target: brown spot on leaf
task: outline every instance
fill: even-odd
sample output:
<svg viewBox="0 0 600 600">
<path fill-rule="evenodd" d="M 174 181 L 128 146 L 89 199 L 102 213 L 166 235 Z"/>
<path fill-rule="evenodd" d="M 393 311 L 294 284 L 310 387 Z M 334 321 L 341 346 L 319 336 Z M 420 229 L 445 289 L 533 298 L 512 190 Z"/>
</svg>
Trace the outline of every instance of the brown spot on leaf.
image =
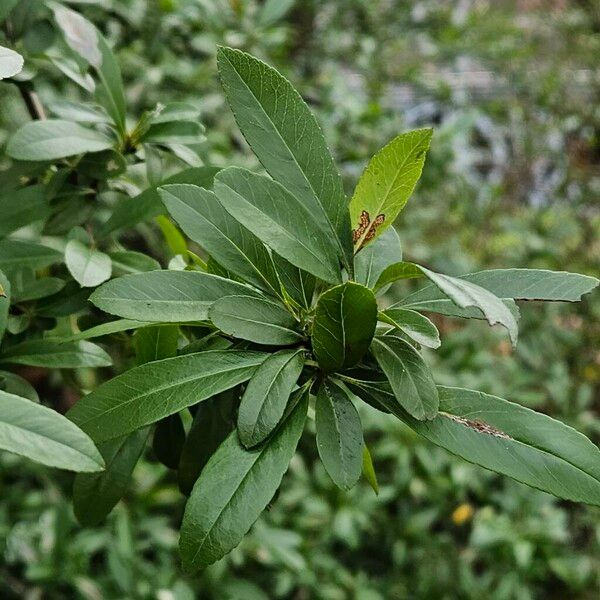
<svg viewBox="0 0 600 600">
<path fill-rule="evenodd" d="M 446 413 L 442 413 L 447 417 L 456 422 L 466 426 L 480 433 L 488 434 L 499 438 L 512 440 L 512 438 L 500 430 L 480 420 L 472 420 Z"/>
<path fill-rule="evenodd" d="M 385 220 L 385 214 L 379 214 L 372 222 L 368 211 L 362 210 L 357 228 L 352 231 L 353 243 L 355 244 L 364 237 L 360 247 L 375 237 L 377 229 Z"/>
</svg>

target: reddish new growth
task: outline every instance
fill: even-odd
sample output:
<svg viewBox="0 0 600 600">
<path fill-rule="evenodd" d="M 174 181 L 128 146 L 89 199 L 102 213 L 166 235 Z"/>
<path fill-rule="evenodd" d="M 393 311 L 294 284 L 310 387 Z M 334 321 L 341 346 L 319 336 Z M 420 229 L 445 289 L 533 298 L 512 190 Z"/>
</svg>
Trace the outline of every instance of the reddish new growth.
<svg viewBox="0 0 600 600">
<path fill-rule="evenodd" d="M 443 413 L 452 420 L 468 427 L 478 432 L 487 434 L 504 439 L 512 439 L 512 438 L 500 430 L 484 422 L 477 420 L 471 420 L 451 414 Z"/>
<path fill-rule="evenodd" d="M 360 215 L 358 227 L 352 231 L 353 241 L 356 244 L 364 236 L 361 246 L 372 239 L 375 236 L 377 228 L 385 221 L 385 214 L 379 214 L 372 223 L 369 214 L 366 210 L 363 210 Z"/>
</svg>

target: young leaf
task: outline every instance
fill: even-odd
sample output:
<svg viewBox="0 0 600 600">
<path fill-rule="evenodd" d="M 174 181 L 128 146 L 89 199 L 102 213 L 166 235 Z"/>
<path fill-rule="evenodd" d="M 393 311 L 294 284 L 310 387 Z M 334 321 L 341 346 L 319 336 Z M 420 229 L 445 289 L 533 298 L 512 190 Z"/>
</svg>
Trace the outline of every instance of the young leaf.
<svg viewBox="0 0 600 600">
<path fill-rule="evenodd" d="M 384 269 L 376 280 L 374 287 L 375 292 L 390 285 L 391 283 L 405 279 L 418 278 L 423 276 L 423 272 L 419 266 L 413 263 L 405 262 L 392 263 Z"/>
<path fill-rule="evenodd" d="M 402 253 L 401 242 L 395 227 L 391 227 L 386 230 L 370 244 L 363 248 L 354 258 L 355 280 L 369 288 L 374 288 L 378 279 L 385 269 L 391 265 L 402 261 Z"/>
<path fill-rule="evenodd" d="M 254 174 L 244 169 L 229 166 L 215 177 L 215 191 L 220 201 L 228 212 L 270 248 L 296 266 L 312 273 L 323 280 L 333 283 L 341 283 L 341 270 L 339 264 L 339 257 L 336 246 L 318 214 L 312 213 L 282 185 L 265 176 Z"/>
<path fill-rule="evenodd" d="M 101 471 L 104 467 L 104 461 L 90 438 L 77 427 L 62 415 L 46 407 L 15 395 L 0 391 L 0 448 L 28 458 L 45 465 L 74 471 L 87 472 Z"/>
<path fill-rule="evenodd" d="M 320 457 L 329 475 L 337 486 L 347 490 L 353 487 L 359 479 L 362 470 L 363 438 L 362 427 L 359 415 L 346 390 L 334 381 L 326 380 L 320 386 L 315 407 L 315 419 L 317 446 Z"/>
<path fill-rule="evenodd" d="M 0 268 L 5 269 L 17 267 L 28 267 L 37 270 L 62 261 L 62 254 L 53 249 L 36 243 L 18 240 L 6 239 L 0 241 Z"/>
<path fill-rule="evenodd" d="M 497 397 L 480 392 L 455 388 L 439 387 L 440 411 L 434 420 L 426 422 L 416 421 L 393 406 L 388 406 L 399 418 L 428 440 L 467 460 L 531 486 L 566 499 L 600 506 L 600 449 L 583 435 L 568 426 L 545 415 Z"/>
<path fill-rule="evenodd" d="M 65 369 L 87 367 L 104 367 L 112 365 L 112 359 L 102 348 L 90 342 L 84 341 L 63 343 L 55 339 L 30 339 L 10 347 L 0 355 L 0 363 L 6 363 L 51 368 L 61 368 Z"/>
<path fill-rule="evenodd" d="M 398 308 L 389 308 L 380 314 L 380 319 L 405 333 L 409 337 L 420 345 L 435 349 L 441 345 L 439 333 L 435 325 L 426 317 L 417 312 L 410 310 Z"/>
<path fill-rule="evenodd" d="M 288 345 L 297 343 L 304 338 L 298 330 L 298 323 L 292 314 L 280 304 L 263 298 L 237 295 L 238 296 L 227 296 L 215 301 L 209 309 L 209 317 L 213 324 L 226 334 L 260 344 L 273 345 Z"/>
<path fill-rule="evenodd" d="M 218 276 L 194 271 L 170 271 L 166 270 L 129 275 L 107 282 L 96 290 L 90 297 L 90 301 L 107 313 L 130 319 L 154 322 L 189 322 L 207 320 L 208 310 L 215 300 L 228 295 L 260 296 L 252 288 Z"/>
<path fill-rule="evenodd" d="M 6 153 L 14 159 L 29 161 L 49 161 L 89 152 L 96 152 L 111 148 L 114 142 L 104 134 L 94 130 L 86 128 L 74 122 L 65 121 L 56 119 L 47 119 L 42 121 L 32 121 L 25 124 L 12 135 L 7 144 Z"/>
<path fill-rule="evenodd" d="M 420 129 L 401 134 L 395 138 L 375 154 L 370 160 L 357 185 L 350 203 L 350 219 L 353 230 L 354 245 L 357 250 L 373 240 L 391 226 L 411 195 L 421 174 L 425 159 L 432 135 L 432 129 Z"/>
<path fill-rule="evenodd" d="M 283 415 L 291 393 L 302 371 L 304 364 L 303 350 L 285 350 L 270 355 L 258 368 L 250 380 L 242 397 L 239 409 L 237 425 L 240 440 L 245 447 L 249 448 L 260 444 L 269 436 L 279 423 Z"/>
<path fill-rule="evenodd" d="M 352 282 L 348 282 L 330 289 L 320 296 L 316 308 L 312 332 L 312 342 L 313 350 L 321 368 L 327 371 L 334 371 L 348 368 L 358 363 L 369 347 L 375 331 L 377 320 L 377 303 L 372 291 L 362 285 Z"/>
<path fill-rule="evenodd" d="M 134 226 L 143 221 L 149 220 L 166 213 L 165 209 L 157 190 L 158 186 L 152 186 L 136 196 L 121 200 L 116 206 L 107 222 L 102 226 L 101 233 L 107 235 L 117 230 Z M 205 188 L 212 187 L 214 176 L 220 169 L 212 167 L 194 167 L 180 172 L 163 180 L 159 186 L 164 186 L 168 184 L 191 184 Z"/>
<path fill-rule="evenodd" d="M 6 47 L 0 46 L 0 80 L 9 78 L 14 76 L 21 72 L 24 62 L 23 57 L 18 53 Z"/>
<path fill-rule="evenodd" d="M 186 234 L 206 250 L 214 260 L 249 283 L 272 294 L 280 294 L 279 283 L 271 257 L 262 242 L 226 211 L 213 192 L 191 185 L 166 185 L 158 190 L 164 205 Z"/>
<path fill-rule="evenodd" d="M 410 415 L 419 420 L 432 419 L 437 414 L 439 401 L 437 390 L 430 371 L 417 351 L 408 343 L 401 339 L 390 335 L 374 338 L 371 348 L 373 354 L 382 370 L 388 379 L 397 401 Z"/>
<path fill-rule="evenodd" d="M 77 403 L 68 413 L 68 417 L 99 442 L 124 435 L 200 402 L 249 379 L 256 368 L 266 357 L 265 353 L 245 351 L 227 350 L 195 353 L 157 361 L 136 367 L 104 383 Z"/>
<path fill-rule="evenodd" d="M 3 237 L 12 232 L 26 225 L 45 219 L 51 212 L 50 205 L 45 193 L 45 186 L 41 185 L 33 185 L 14 191 L 0 195 L 0 237 Z"/>
<path fill-rule="evenodd" d="M 232 432 L 211 458 L 203 470 L 193 489 L 186 506 L 181 530 L 180 547 L 184 569 L 191 573 L 208 566 L 228 553 L 239 543 L 276 492 L 294 454 L 304 426 L 308 404 L 308 394 L 305 394 L 277 431 L 265 444 L 254 450 L 248 451 L 240 443 L 236 432 Z"/>
<path fill-rule="evenodd" d="M 219 73 L 224 90 L 239 127 L 251 147 L 269 174 L 288 189 L 294 197 L 331 232 L 348 271 L 352 273 L 352 247 L 347 201 L 343 191 L 342 181 L 324 139 L 321 129 L 307 106 L 293 86 L 277 71 L 254 57 L 233 48 L 219 47 L 217 53 Z"/>
<path fill-rule="evenodd" d="M 73 506 L 76 518 L 84 526 L 91 527 L 99 525 L 112 510 L 124 494 L 130 482 L 133 471 L 145 447 L 150 429 L 146 427 L 138 430 L 128 435 L 104 442 L 98 446 L 105 462 L 105 470 L 99 473 L 91 474 L 78 474 L 75 478 L 73 489 Z"/>
<path fill-rule="evenodd" d="M 182 493 L 189 496 L 198 477 L 210 458 L 225 439 L 235 428 L 235 411 L 239 402 L 239 388 L 235 387 L 201 403 L 197 406 L 193 421 L 183 447 L 177 473 L 179 487 Z"/>
<path fill-rule="evenodd" d="M 83 287 L 95 287 L 99 285 L 110 278 L 112 270 L 112 266 L 110 258 L 107 254 L 97 250 L 89 248 L 78 240 L 74 239 L 68 242 L 65 249 L 65 263 L 69 271 L 75 280 Z"/>
<path fill-rule="evenodd" d="M 376 474 L 373 463 L 372 459 L 371 454 L 366 444 L 363 446 L 362 469 L 362 473 L 365 478 L 369 484 L 372 488 L 376 495 L 379 495 L 379 487 Z"/>
</svg>

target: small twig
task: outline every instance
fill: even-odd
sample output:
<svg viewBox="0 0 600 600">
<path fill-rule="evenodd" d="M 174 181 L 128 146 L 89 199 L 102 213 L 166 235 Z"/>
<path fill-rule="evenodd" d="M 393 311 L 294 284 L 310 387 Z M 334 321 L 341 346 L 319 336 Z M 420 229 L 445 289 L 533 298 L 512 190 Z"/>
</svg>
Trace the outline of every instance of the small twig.
<svg viewBox="0 0 600 600">
<path fill-rule="evenodd" d="M 32 119 L 37 120 L 42 120 L 46 119 L 46 116 L 44 108 L 37 94 L 29 82 L 15 82 L 18 88 L 29 113 Z"/>
</svg>

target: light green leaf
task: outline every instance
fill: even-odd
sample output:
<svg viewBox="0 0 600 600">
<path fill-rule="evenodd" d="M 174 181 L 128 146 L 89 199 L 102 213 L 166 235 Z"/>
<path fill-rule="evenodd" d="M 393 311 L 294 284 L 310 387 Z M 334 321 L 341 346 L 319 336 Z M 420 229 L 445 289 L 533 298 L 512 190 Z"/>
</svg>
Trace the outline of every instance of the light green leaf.
<svg viewBox="0 0 600 600">
<path fill-rule="evenodd" d="M 368 349 L 375 331 L 377 319 L 377 304 L 372 291 L 362 285 L 352 282 L 346 282 L 327 291 L 321 295 L 317 303 L 312 332 L 312 342 L 313 350 L 321 368 L 327 371 L 335 371 L 350 367 L 358 363 Z"/>
<path fill-rule="evenodd" d="M 109 124 L 111 120 L 104 110 L 100 107 L 87 104 L 68 101 L 57 101 L 50 104 L 50 109 L 55 115 L 61 119 L 82 123 L 97 124 Z"/>
<path fill-rule="evenodd" d="M 241 444 L 235 431 L 223 442 L 204 468 L 194 487 L 187 503 L 181 529 L 180 548 L 184 569 L 191 573 L 210 565 L 228 553 L 239 543 L 274 495 L 294 453 L 304 427 L 308 403 L 308 393 L 298 403 L 276 432 L 265 444 L 254 450 L 248 451 Z"/>
<path fill-rule="evenodd" d="M 219 298 L 231 295 L 260 296 L 252 288 L 218 276 L 205 273 L 189 271 L 170 271 L 166 270 L 129 275 L 107 282 L 95 291 L 90 297 L 90 301 L 104 311 L 127 319 L 142 320 L 153 322 L 190 322 L 207 320 L 209 307 Z"/>
<path fill-rule="evenodd" d="M 107 235 L 112 232 L 120 229 L 132 227 L 143 221 L 149 220 L 166 212 L 157 190 L 158 186 L 152 186 L 136 196 L 121 200 L 115 207 L 111 216 L 101 229 L 102 235 Z M 206 188 L 212 187 L 213 179 L 219 169 L 212 167 L 196 167 L 184 170 L 163 180 L 159 186 L 170 184 L 191 184 Z"/>
<path fill-rule="evenodd" d="M 155 218 L 156 223 L 158 224 L 162 232 L 168 247 L 173 256 L 187 257 L 188 253 L 187 243 L 184 237 L 177 227 L 172 222 L 168 217 L 161 215 Z M 184 266 L 187 264 L 184 260 Z"/>
<path fill-rule="evenodd" d="M 408 343 L 401 339 L 391 335 L 374 338 L 371 350 L 379 365 L 389 381 L 397 401 L 410 415 L 419 420 L 432 419 L 437 414 L 439 401 L 436 387 L 429 369 L 418 352 Z"/>
<path fill-rule="evenodd" d="M 334 381 L 326 380 L 320 386 L 315 407 L 315 422 L 318 452 L 327 472 L 338 487 L 348 490 L 354 486 L 360 477 L 362 469 L 363 447 L 363 437 L 361 421 L 357 411 L 346 390 Z"/>
<path fill-rule="evenodd" d="M 287 345 L 297 343 L 303 339 L 303 335 L 298 331 L 298 323 L 292 314 L 280 304 L 263 298 L 237 295 L 224 297 L 215 301 L 209 309 L 209 317 L 213 324 L 226 334 L 260 344 L 273 345 Z"/>
<path fill-rule="evenodd" d="M 357 185 L 349 207 L 354 244 L 357 250 L 383 233 L 394 221 L 407 202 L 420 177 L 433 133 L 431 129 L 419 129 L 399 135 L 380 150 L 371 158 Z"/>
<path fill-rule="evenodd" d="M 375 292 L 390 285 L 392 283 L 400 280 L 423 277 L 423 273 L 418 265 L 407 262 L 399 262 L 397 263 L 391 264 L 384 269 L 378 277 L 374 286 Z"/>
<path fill-rule="evenodd" d="M 144 327 L 151 324 L 147 322 L 125 319 L 120 319 L 95 326 L 60 341 L 67 342 L 72 342 L 94 338 L 139 328 Z"/>
<path fill-rule="evenodd" d="M 283 416 L 291 393 L 296 384 L 304 366 L 304 355 L 302 350 L 285 350 L 270 355 L 258 368 L 250 380 L 242 397 L 239 409 L 237 425 L 240 440 L 247 449 L 263 442 L 274 430 Z"/>
<path fill-rule="evenodd" d="M 214 186 L 218 198 L 228 212 L 274 251 L 296 266 L 312 273 L 323 280 L 333 283 L 341 282 L 341 271 L 336 246 L 322 222 L 282 185 L 265 176 L 254 174 L 244 169 L 233 167 L 228 167 L 216 176 Z"/>
<path fill-rule="evenodd" d="M 46 196 L 46 188 L 42 185 L 33 185 L 14 191 L 0 195 L 0 237 L 3 237 L 12 232 L 26 225 L 45 219 L 51 212 L 49 202 Z"/>
<path fill-rule="evenodd" d="M 0 46 L 0 80 L 12 77 L 16 75 L 22 71 L 24 60 L 20 54 L 6 47 Z"/>
<path fill-rule="evenodd" d="M 15 395 L 0 391 L 0 448 L 28 458 L 45 465 L 74 471 L 89 472 L 101 471 L 104 467 L 104 461 L 90 438 L 66 418 L 58 413 L 46 407 Z"/>
<path fill-rule="evenodd" d="M 372 459 L 371 454 L 366 444 L 363 446 L 362 469 L 363 475 L 369 484 L 372 488 L 376 495 L 379 495 L 379 487 L 376 474 L 373 463 Z"/>
<path fill-rule="evenodd" d="M 279 283 L 271 257 L 262 242 L 225 210 L 214 193 L 196 186 L 179 184 L 164 186 L 158 190 L 162 200 L 171 215 L 190 238 L 204 248 L 220 265 L 259 288 L 276 295 L 280 294 Z"/>
<path fill-rule="evenodd" d="M 75 280 L 83 287 L 96 287 L 111 277 L 112 264 L 109 256 L 100 251 L 86 247 L 83 243 L 75 239 L 68 241 L 65 250 L 65 263 L 69 271 Z"/>
<path fill-rule="evenodd" d="M 405 333 L 409 337 L 420 345 L 435 349 L 441 345 L 439 333 L 435 325 L 426 317 L 415 311 L 398 308 L 389 308 L 380 314 L 380 319 Z"/>
<path fill-rule="evenodd" d="M 83 127 L 77 123 L 55 119 L 47 119 L 42 121 L 32 121 L 25 124 L 10 137 L 6 150 L 7 154 L 15 159 L 27 161 L 40 161 L 53 160 L 90 152 L 96 152 L 112 148 L 113 141 L 103 133 Z"/>
<path fill-rule="evenodd" d="M 219 73 L 226 96 L 242 133 L 269 174 L 280 183 L 329 231 L 349 272 L 352 273 L 352 247 L 347 201 L 343 191 L 342 182 L 319 126 L 308 107 L 294 88 L 279 72 L 249 54 L 231 48 L 219 47 L 217 53 Z"/>
<path fill-rule="evenodd" d="M 389 407 L 399 418 L 430 441 L 469 461 L 565 499 L 596 505 L 600 505 L 600 449 L 582 434 L 564 424 L 549 417 L 495 396 L 464 389 L 439 387 L 440 411 L 434 420 L 426 422 L 416 421 L 405 413 L 399 413 L 393 405 Z"/>
<path fill-rule="evenodd" d="M 102 348 L 90 342 L 84 341 L 63 343 L 57 339 L 29 339 L 6 349 L 0 356 L 0 363 L 18 364 L 38 367 L 59 368 L 105 367 L 112 365 L 112 359 Z"/>
<path fill-rule="evenodd" d="M 258 365 L 266 358 L 265 354 L 258 352 L 228 350 L 194 353 L 157 361 L 136 367 L 104 383 L 88 395 L 82 398 L 68 413 L 68 417 L 98 442 L 124 435 L 200 402 L 249 379 Z"/>
<path fill-rule="evenodd" d="M 393 226 L 383 232 L 373 243 L 369 244 L 356 254 L 354 258 L 355 277 L 356 281 L 370 288 L 374 288 L 381 274 L 391 265 L 402 261 L 402 251 L 400 239 L 396 230 Z M 385 286 L 378 286 L 381 288 Z"/>
<path fill-rule="evenodd" d="M 91 527 L 99 525 L 111 511 L 125 493 L 130 482 L 132 473 L 145 447 L 149 432 L 149 428 L 142 428 L 129 435 L 104 442 L 98 446 L 106 464 L 105 470 L 99 473 L 89 474 L 78 474 L 75 478 L 73 489 L 73 506 L 76 518 L 84 526 Z"/>
<path fill-rule="evenodd" d="M 257 18 L 258 24 L 263 27 L 267 27 L 272 25 L 283 19 L 293 6 L 296 0 L 266 0 L 262 5 Z"/>
<path fill-rule="evenodd" d="M 132 251 L 117 251 L 109 253 L 112 264 L 113 274 L 118 276 L 127 274 L 147 272 L 161 269 L 160 263 L 152 257 L 140 252 Z"/>
<path fill-rule="evenodd" d="M 62 261 L 62 254 L 53 249 L 36 243 L 18 240 L 6 239 L 0 241 L 0 268 L 5 269 L 17 267 L 29 267 L 37 270 Z"/>
</svg>

